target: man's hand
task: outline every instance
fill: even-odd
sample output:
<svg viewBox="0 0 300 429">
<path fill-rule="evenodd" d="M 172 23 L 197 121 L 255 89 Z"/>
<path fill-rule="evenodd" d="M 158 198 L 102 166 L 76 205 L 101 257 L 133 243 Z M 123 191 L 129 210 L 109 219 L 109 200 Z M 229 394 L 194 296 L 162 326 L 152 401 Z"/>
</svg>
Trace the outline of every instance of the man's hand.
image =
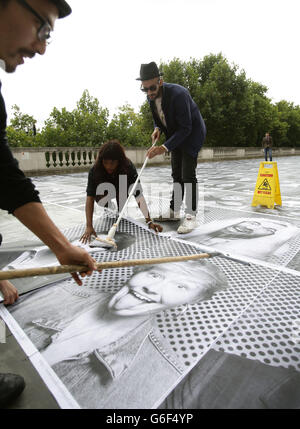
<svg viewBox="0 0 300 429">
<path fill-rule="evenodd" d="M 159 146 L 157 147 L 153 147 L 148 150 L 147 155 L 149 158 L 150 159 L 151 159 L 158 155 L 164 154 L 166 151 L 166 150 L 163 146 Z"/>
<path fill-rule="evenodd" d="M 88 266 L 88 270 L 85 272 L 80 272 L 80 276 L 84 278 L 86 275 L 89 276 L 91 275 L 93 270 L 97 270 L 96 260 L 90 256 L 88 252 L 81 248 L 74 246 L 70 244 L 65 250 L 62 254 L 56 254 L 58 261 L 63 265 L 84 265 Z M 78 285 L 81 286 L 82 282 L 79 277 L 78 273 L 72 273 L 72 276 Z"/>
<path fill-rule="evenodd" d="M 2 292 L 4 300 L 4 305 L 9 305 L 14 303 L 18 298 L 19 297 L 18 292 L 14 285 L 7 280 L 4 280 L 0 282 L 0 291 Z"/>
<path fill-rule="evenodd" d="M 158 141 L 160 139 L 161 133 L 159 128 L 155 128 L 155 129 L 151 136 L 152 142 L 153 143 L 155 142 L 153 141 Z"/>
<path fill-rule="evenodd" d="M 80 241 L 84 244 L 86 244 L 90 242 L 91 241 L 91 237 L 93 236 L 97 237 L 97 234 L 92 226 L 88 226 L 90 227 L 86 227 L 86 229 L 83 235 L 81 236 Z"/>
<path fill-rule="evenodd" d="M 83 249 L 72 245 L 54 224 L 46 212 L 42 204 L 33 202 L 24 205 L 15 210 L 13 214 L 28 228 L 44 242 L 52 251 L 56 256 L 59 262 L 64 265 L 84 265 L 88 267 L 87 271 L 79 274 L 81 277 L 90 276 L 93 270 L 98 270 L 94 259 Z M 81 286 L 82 282 L 77 273 L 73 273 L 72 275 L 77 284 Z"/>
</svg>

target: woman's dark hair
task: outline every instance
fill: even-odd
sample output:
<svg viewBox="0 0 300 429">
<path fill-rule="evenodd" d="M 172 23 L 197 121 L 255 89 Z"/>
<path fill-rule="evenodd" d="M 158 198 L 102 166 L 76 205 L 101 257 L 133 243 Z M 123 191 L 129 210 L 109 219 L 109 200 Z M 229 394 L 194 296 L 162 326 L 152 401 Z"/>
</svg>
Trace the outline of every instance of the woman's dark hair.
<svg viewBox="0 0 300 429">
<path fill-rule="evenodd" d="M 110 140 L 101 146 L 94 166 L 95 176 L 96 178 L 101 176 L 105 171 L 103 164 L 103 160 L 115 160 L 119 161 L 116 173 L 119 174 L 127 174 L 129 165 L 129 160 L 126 156 L 124 149 L 118 140 Z"/>
</svg>

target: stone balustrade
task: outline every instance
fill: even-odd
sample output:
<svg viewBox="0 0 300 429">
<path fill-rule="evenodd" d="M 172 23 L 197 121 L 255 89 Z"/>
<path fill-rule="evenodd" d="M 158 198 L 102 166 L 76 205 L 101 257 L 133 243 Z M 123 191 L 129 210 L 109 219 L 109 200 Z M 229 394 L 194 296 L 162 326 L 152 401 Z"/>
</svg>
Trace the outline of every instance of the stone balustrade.
<svg viewBox="0 0 300 429">
<path fill-rule="evenodd" d="M 56 148 L 13 148 L 12 151 L 15 157 L 19 162 L 21 170 L 29 174 L 42 174 L 62 172 L 63 173 L 78 171 L 85 171 L 89 170 L 96 160 L 99 148 L 83 147 L 78 147 Z M 260 148 L 252 148 L 222 147 L 208 148 L 204 146 L 199 153 L 198 162 L 232 159 L 240 159 L 259 158 L 264 159 L 263 150 Z M 146 149 L 142 148 L 126 148 L 126 156 L 137 166 L 143 165 L 146 155 Z M 281 156 L 300 155 L 300 149 L 288 148 L 273 148 L 273 158 Z M 160 155 L 148 161 L 148 165 L 170 164 L 170 153 L 164 155 Z"/>
</svg>

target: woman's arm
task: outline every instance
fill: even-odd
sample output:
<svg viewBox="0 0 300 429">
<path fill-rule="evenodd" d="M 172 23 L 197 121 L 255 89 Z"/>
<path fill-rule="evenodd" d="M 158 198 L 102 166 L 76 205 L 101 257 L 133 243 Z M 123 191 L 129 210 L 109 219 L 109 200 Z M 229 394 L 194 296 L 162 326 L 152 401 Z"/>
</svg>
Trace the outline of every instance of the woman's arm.
<svg viewBox="0 0 300 429">
<path fill-rule="evenodd" d="M 136 199 L 138 206 L 145 218 L 146 223 L 148 224 L 149 228 L 154 230 L 156 232 L 161 232 L 164 230 L 163 229 L 160 225 L 153 223 L 148 208 L 146 201 L 143 195 L 139 195 Z"/>
<path fill-rule="evenodd" d="M 94 203 L 94 197 L 90 196 L 87 196 L 86 199 L 85 211 L 86 215 L 86 229 L 80 240 L 85 244 L 91 241 L 91 237 L 92 235 L 97 236 L 97 234 L 94 229 L 93 227 L 93 223 Z"/>
</svg>

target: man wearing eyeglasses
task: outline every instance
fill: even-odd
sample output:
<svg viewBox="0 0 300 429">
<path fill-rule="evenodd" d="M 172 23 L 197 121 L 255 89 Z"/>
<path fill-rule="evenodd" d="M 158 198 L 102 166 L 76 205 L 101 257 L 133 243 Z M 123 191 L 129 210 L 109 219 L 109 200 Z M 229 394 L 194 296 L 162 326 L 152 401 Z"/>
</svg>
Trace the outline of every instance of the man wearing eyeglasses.
<svg viewBox="0 0 300 429">
<path fill-rule="evenodd" d="M 20 169 L 9 148 L 6 136 L 6 122 L 7 118 L 5 106 L 1 91 L 1 81 L 0 83 L 0 209 L 6 210 L 12 214 L 41 239 L 53 252 L 61 264 L 75 264 L 87 266 L 87 271 L 81 276 L 90 275 L 96 268 L 95 261 L 88 253 L 78 247 L 72 245 L 54 224 L 48 216 L 39 198 L 38 193 L 30 179 L 26 178 L 24 174 Z M 0 0 L 0 67 L 8 73 L 14 72 L 18 65 L 24 64 L 24 58 L 32 58 L 37 54 L 43 55 L 53 30 L 56 19 L 65 17 L 71 13 L 71 7 L 63 0 Z M 4 406 L 21 393 L 25 386 L 23 378 L 13 374 L 0 374 L 0 407 Z M 4 304 L 12 304 L 18 297 L 18 293 L 15 287 L 8 281 L 0 281 L 0 290 L 4 297 Z M 80 286 L 82 283 L 78 274 L 74 273 L 73 278 Z"/>
<path fill-rule="evenodd" d="M 198 153 L 204 142 L 206 134 L 205 124 L 198 108 L 187 89 L 179 85 L 163 82 L 162 76 L 155 62 L 147 64 L 142 64 L 140 70 L 140 76 L 137 80 L 141 80 L 141 90 L 147 94 L 154 122 L 154 131 L 152 135 L 152 141 L 159 140 L 162 131 L 166 137 L 164 145 L 153 147 L 147 153 L 150 159 L 167 151 L 171 152 L 171 162 L 174 187 L 169 211 L 156 220 L 180 220 L 180 207 L 186 192 L 186 208 L 185 217 L 177 232 L 183 234 L 190 232 L 197 227 L 196 219 L 198 200 L 198 190 L 196 174 Z"/>
</svg>

